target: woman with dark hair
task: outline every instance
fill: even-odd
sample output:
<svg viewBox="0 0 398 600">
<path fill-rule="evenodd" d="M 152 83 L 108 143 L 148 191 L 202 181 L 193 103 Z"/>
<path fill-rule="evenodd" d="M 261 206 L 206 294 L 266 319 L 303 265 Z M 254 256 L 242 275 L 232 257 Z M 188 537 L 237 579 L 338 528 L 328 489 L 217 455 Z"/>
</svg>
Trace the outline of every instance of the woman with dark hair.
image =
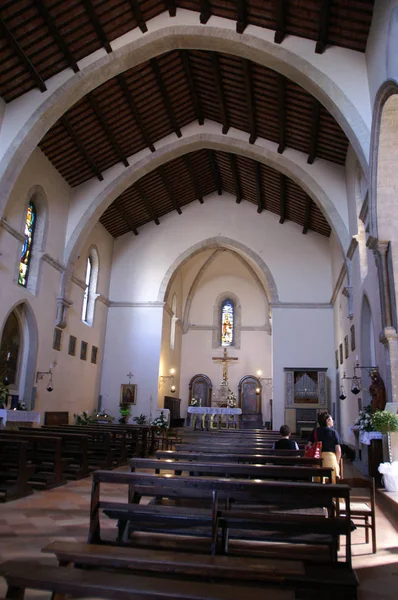
<svg viewBox="0 0 398 600">
<path fill-rule="evenodd" d="M 341 442 L 340 437 L 336 430 L 333 427 L 334 424 L 332 416 L 327 412 L 318 414 L 318 420 L 319 426 L 316 430 L 317 437 L 317 441 L 322 443 L 322 451 L 321 455 L 324 467 L 330 467 L 333 469 L 332 478 L 332 482 L 336 483 L 336 477 L 339 478 L 339 465 L 341 457 Z M 310 435 L 308 444 L 311 445 L 315 440 L 315 429 Z"/>
</svg>

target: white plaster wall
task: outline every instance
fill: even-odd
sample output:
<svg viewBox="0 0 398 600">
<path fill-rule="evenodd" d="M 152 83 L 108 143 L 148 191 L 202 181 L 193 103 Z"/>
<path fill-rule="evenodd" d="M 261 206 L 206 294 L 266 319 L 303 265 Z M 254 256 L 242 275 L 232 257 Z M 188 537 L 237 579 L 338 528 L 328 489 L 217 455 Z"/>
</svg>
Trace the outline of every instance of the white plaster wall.
<svg viewBox="0 0 398 600">
<path fill-rule="evenodd" d="M 12 200 L 8 205 L 6 217 L 8 224 L 19 233 L 23 231 L 25 212 L 30 190 L 40 185 L 48 201 L 48 223 L 42 252 L 58 262 L 58 268 L 42 260 L 38 286 L 36 295 L 14 282 L 22 244 L 5 229 L 0 227 L 0 333 L 3 328 L 6 317 L 14 305 L 26 300 L 32 309 L 37 326 L 38 338 L 37 364 L 30 366 L 33 370 L 48 371 L 50 365 L 56 358 L 57 364 L 54 370 L 54 390 L 50 393 L 46 391 L 47 377 L 37 384 L 35 407 L 42 414 L 47 410 L 67 410 L 71 413 L 97 406 L 103 339 L 105 328 L 107 307 L 97 302 L 94 326 L 90 329 L 80 321 L 82 289 L 74 284 L 71 290 L 71 299 L 74 303 L 69 312 L 68 328 L 64 331 L 61 352 L 53 349 L 53 336 L 62 268 L 62 262 L 70 194 L 70 188 L 38 148 L 33 154 L 22 171 L 13 191 Z M 93 243 L 97 246 L 100 257 L 99 291 L 107 296 L 108 292 L 113 239 L 99 224 L 93 230 L 86 243 L 86 249 Z M 69 333 L 78 337 L 77 357 L 73 358 L 68 355 Z M 80 343 L 82 339 L 89 343 L 87 362 L 80 360 Z M 99 346 L 99 364 L 91 365 L 91 344 Z M 77 261 L 77 272 L 80 277 L 84 277 L 83 261 Z M 28 403 L 31 398 L 24 398 Z"/>
<path fill-rule="evenodd" d="M 333 328 L 333 310 L 326 308 L 307 309 L 303 308 L 274 308 L 272 313 L 273 323 L 273 428 L 277 429 L 284 423 L 285 393 L 285 383 L 284 368 L 298 368 L 302 367 L 327 368 L 327 373 L 330 383 L 332 383 L 334 364 L 333 343 L 334 339 Z M 331 404 L 334 400 L 333 385 L 329 386 Z"/>
</svg>

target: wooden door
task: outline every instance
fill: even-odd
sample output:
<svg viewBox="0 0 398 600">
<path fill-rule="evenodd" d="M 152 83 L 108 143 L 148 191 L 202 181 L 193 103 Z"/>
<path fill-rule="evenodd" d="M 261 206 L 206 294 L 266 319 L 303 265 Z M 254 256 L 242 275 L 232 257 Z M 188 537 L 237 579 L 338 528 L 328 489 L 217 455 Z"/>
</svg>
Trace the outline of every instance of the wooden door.
<svg viewBox="0 0 398 600">
<path fill-rule="evenodd" d="M 239 403 L 243 414 L 257 414 L 261 413 L 261 394 L 262 388 L 260 380 L 254 376 L 244 376 L 239 383 Z M 260 389 L 259 393 L 255 392 Z"/>
</svg>

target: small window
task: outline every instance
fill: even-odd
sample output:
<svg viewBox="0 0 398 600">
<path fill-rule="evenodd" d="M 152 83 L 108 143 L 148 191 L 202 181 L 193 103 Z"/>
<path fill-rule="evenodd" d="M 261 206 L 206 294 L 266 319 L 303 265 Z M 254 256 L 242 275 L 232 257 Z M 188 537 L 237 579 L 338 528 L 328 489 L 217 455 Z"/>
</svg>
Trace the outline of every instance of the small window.
<svg viewBox="0 0 398 600">
<path fill-rule="evenodd" d="M 234 339 L 234 305 L 230 299 L 226 299 L 223 303 L 221 307 L 221 346 L 225 346 L 224 347 L 233 345 Z"/>
<path fill-rule="evenodd" d="M 27 287 L 28 278 L 32 255 L 32 250 L 36 221 L 36 208 L 32 201 L 31 201 L 28 206 L 25 223 L 24 232 L 25 239 L 23 244 L 20 261 L 19 268 L 18 282 L 22 287 Z"/>
<path fill-rule="evenodd" d="M 84 341 L 82 341 L 81 344 L 81 349 L 80 356 L 81 360 L 86 360 L 87 358 L 87 353 L 88 343 Z"/>
<path fill-rule="evenodd" d="M 92 327 L 94 320 L 94 316 L 95 302 L 98 295 L 97 292 L 97 287 L 99 272 L 99 259 L 97 249 L 92 248 L 88 256 L 86 264 L 85 283 L 82 310 L 82 321 Z"/>
<path fill-rule="evenodd" d="M 88 321 L 88 316 L 89 296 L 91 279 L 92 269 L 92 261 L 90 255 L 87 260 L 86 272 L 85 283 L 85 288 L 83 300 L 82 316 L 82 320 L 86 322 Z"/>
</svg>

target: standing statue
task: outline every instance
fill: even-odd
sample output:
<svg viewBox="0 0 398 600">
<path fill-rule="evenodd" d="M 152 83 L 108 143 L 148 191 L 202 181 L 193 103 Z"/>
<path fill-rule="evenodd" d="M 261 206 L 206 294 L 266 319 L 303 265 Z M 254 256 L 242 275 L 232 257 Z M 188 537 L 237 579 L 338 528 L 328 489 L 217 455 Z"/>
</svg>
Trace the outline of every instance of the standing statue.
<svg viewBox="0 0 398 600">
<path fill-rule="evenodd" d="M 369 388 L 369 392 L 372 398 L 372 408 L 373 412 L 377 410 L 384 410 L 386 405 L 386 392 L 384 383 L 382 379 L 378 370 L 372 370 L 370 374 L 372 383 Z"/>
</svg>

